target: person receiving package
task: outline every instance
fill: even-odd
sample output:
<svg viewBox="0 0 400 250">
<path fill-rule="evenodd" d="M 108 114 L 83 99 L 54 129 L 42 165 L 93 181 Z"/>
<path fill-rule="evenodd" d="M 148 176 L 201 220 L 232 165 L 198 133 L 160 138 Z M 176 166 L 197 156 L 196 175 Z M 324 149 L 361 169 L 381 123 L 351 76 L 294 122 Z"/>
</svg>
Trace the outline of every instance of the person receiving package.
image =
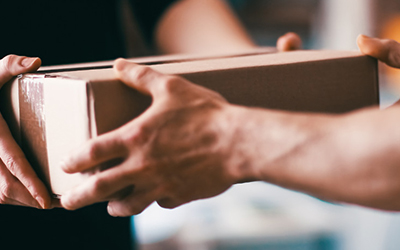
<svg viewBox="0 0 400 250">
<path fill-rule="evenodd" d="M 308 193 L 326 200 L 355 204 L 379 209 L 400 211 L 399 195 L 400 191 L 400 101 L 384 111 L 375 106 L 343 114 L 318 114 L 289 112 L 231 105 L 217 93 L 194 84 L 180 77 L 164 75 L 149 68 L 120 59 L 116 61 L 114 67 L 116 76 L 127 85 L 153 98 L 153 103 L 143 114 L 120 128 L 90 140 L 62 163 L 61 167 L 68 173 L 82 172 L 94 168 L 99 164 L 116 158 L 123 159 L 120 164 L 91 177 L 61 197 L 62 207 L 72 210 L 105 200 L 112 194 L 132 186 L 130 193 L 108 202 L 108 213 L 114 216 L 127 216 L 140 213 L 154 201 L 164 208 L 173 208 L 188 202 L 218 195 L 236 183 L 259 180 Z M 363 54 L 375 57 L 391 66 L 400 68 L 400 44 L 392 40 L 383 40 L 360 36 L 357 41 Z"/>
<path fill-rule="evenodd" d="M 2 1 L 1 6 L 2 13 L 0 17 L 3 35 L 0 42 L 0 87 L 14 76 L 21 73 L 35 71 L 42 64 L 49 65 L 108 60 L 120 57 L 146 55 L 157 52 L 168 53 L 196 53 L 246 50 L 255 46 L 243 28 L 225 3 L 219 0 L 185 0 L 181 1 L 165 0 L 136 1 L 132 0 L 79 0 L 61 1 L 39 0 L 35 1 L 22 0 L 18 1 Z M 57 208 L 50 211 L 37 209 L 49 209 L 60 205 L 50 195 L 25 158 L 24 154 L 13 139 L 5 121 L 0 116 L 0 249 L 131 249 L 134 243 L 131 231 L 130 218 L 112 218 L 107 213 L 106 204 L 98 204 L 72 212 Z M 288 34 L 290 43 L 280 43 L 280 48 L 285 49 L 299 46 L 299 40 L 294 34 Z M 22 57 L 9 54 L 30 55 L 40 56 L 42 60 L 38 58 Z"/>
</svg>

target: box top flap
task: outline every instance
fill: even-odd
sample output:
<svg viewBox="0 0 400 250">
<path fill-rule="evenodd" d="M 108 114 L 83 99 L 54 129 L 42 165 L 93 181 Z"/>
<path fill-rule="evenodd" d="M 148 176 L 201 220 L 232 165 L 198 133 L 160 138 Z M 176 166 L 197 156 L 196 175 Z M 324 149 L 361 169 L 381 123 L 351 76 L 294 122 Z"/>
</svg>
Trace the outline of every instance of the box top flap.
<svg viewBox="0 0 400 250">
<path fill-rule="evenodd" d="M 209 71 L 209 72 L 221 70 L 258 67 L 259 66 L 294 64 L 306 62 L 313 62 L 336 59 L 354 57 L 360 57 L 365 56 L 357 51 L 294 51 L 292 52 L 265 54 L 227 58 L 223 58 L 204 60 L 180 62 L 152 65 L 151 67 L 158 71 L 167 74 L 178 74 L 196 73 Z M 59 75 L 72 78 L 77 78 L 91 82 L 115 80 L 115 76 L 112 68 L 104 69 L 105 68 L 97 69 L 81 70 L 62 72 L 47 73 L 48 75 L 53 76 Z"/>
<path fill-rule="evenodd" d="M 276 48 L 272 47 L 259 47 L 251 49 L 237 52 L 238 53 L 209 53 L 187 54 L 175 54 L 155 56 L 141 57 L 127 59 L 136 63 L 146 65 L 153 65 L 169 63 L 182 62 L 202 60 L 220 58 L 228 58 L 233 57 L 254 55 L 261 54 L 275 53 L 277 52 Z M 92 62 L 72 64 L 62 65 L 49 66 L 41 67 L 38 71 L 39 73 L 60 72 L 71 71 L 84 70 L 97 69 L 112 68 L 114 60 L 110 60 L 108 61 Z"/>
</svg>

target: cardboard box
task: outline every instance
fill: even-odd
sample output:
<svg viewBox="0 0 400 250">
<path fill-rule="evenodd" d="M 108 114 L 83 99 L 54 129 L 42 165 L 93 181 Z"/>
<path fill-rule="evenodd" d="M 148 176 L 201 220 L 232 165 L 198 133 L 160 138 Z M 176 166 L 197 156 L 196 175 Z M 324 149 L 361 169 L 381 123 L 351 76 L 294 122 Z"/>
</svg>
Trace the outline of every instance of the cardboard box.
<svg viewBox="0 0 400 250">
<path fill-rule="evenodd" d="M 53 193 L 60 195 L 70 188 L 78 184 L 89 175 L 94 173 L 68 175 L 56 166 L 72 150 L 91 138 L 117 128 L 141 114 L 151 103 L 151 99 L 126 86 L 115 78 L 110 61 L 100 63 L 41 68 L 40 73 L 23 75 L 8 84 L 2 91 L 2 102 L 3 114 L 31 164 Z M 378 76 L 376 60 L 356 52 L 330 51 L 302 51 L 283 53 L 267 53 L 258 51 L 255 55 L 245 54 L 216 59 L 205 59 L 201 57 L 176 56 L 132 59 L 136 62 L 148 64 L 154 69 L 163 73 L 180 75 L 196 83 L 220 92 L 229 102 L 241 105 L 296 111 L 341 113 L 368 106 L 378 104 Z"/>
</svg>

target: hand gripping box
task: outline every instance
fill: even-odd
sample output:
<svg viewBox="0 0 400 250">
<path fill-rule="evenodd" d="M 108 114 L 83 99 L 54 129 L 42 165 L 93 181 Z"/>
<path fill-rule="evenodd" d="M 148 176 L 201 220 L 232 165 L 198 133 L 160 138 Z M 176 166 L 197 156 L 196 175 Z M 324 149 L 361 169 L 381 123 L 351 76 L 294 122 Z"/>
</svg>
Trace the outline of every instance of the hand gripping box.
<svg viewBox="0 0 400 250">
<path fill-rule="evenodd" d="M 126 86 L 115 78 L 111 61 L 91 64 L 83 64 L 42 68 L 38 73 L 22 75 L 7 84 L 2 91 L 1 106 L 3 114 L 26 156 L 39 175 L 54 194 L 61 195 L 67 190 L 83 181 L 90 173 L 68 175 L 58 168 L 60 162 L 72 150 L 91 138 L 115 129 L 141 114 L 151 103 L 151 99 Z M 341 113 L 378 104 L 378 76 L 376 60 L 356 52 L 334 51 L 301 51 L 281 53 L 268 53 L 264 52 L 207 59 L 203 57 L 177 56 L 138 58 L 131 61 L 150 65 L 154 69 L 163 73 L 180 75 L 195 83 L 219 92 L 231 103 L 248 106 L 295 111 Z"/>
</svg>

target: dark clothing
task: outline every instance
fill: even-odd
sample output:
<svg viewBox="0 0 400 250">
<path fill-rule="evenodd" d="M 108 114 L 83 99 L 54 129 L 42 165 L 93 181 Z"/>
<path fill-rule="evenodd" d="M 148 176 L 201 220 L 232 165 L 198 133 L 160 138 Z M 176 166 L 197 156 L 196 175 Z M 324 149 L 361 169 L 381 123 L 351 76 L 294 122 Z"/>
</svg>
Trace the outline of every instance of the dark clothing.
<svg viewBox="0 0 400 250">
<path fill-rule="evenodd" d="M 122 30 L 122 19 L 120 15 L 121 1 L 115 0 L 3 0 L 0 4 L 0 59 L 8 54 L 14 54 L 41 57 L 44 65 L 62 64 L 103 60 L 110 60 L 126 56 L 125 39 Z M 148 44 L 151 44 L 154 29 L 160 17 L 168 6 L 175 1 L 167 0 L 129 0 L 139 28 Z"/>
<path fill-rule="evenodd" d="M 124 250 L 133 249 L 134 245 L 133 236 L 131 232 L 130 218 L 113 218 L 107 214 L 106 204 L 97 204 L 75 211 L 67 211 L 63 209 L 41 210 L 30 208 L 6 205 L 0 205 L 0 249 L 9 250 L 34 250 L 38 249 L 59 250 L 71 250 L 80 249 L 84 250 L 95 249 L 103 249 L 107 250 L 118 249 Z"/>
<path fill-rule="evenodd" d="M 122 19 L 120 13 L 120 0 L 2 0 L 0 4 L 0 59 L 8 54 L 13 54 L 42 57 L 43 65 L 51 65 L 114 59 L 126 56 L 125 36 L 121 27 Z M 133 242 L 130 227 L 130 218 L 114 218 L 108 215 L 105 204 L 98 204 L 72 212 L 61 209 L 55 209 L 46 211 L 16 206 L 0 205 L 0 249 L 69 249 L 132 249 Z M 173 1 L 165 0 L 129 0 L 139 29 L 144 35 L 146 41 L 151 44 L 153 31 L 159 18 L 165 10 Z"/>
</svg>

